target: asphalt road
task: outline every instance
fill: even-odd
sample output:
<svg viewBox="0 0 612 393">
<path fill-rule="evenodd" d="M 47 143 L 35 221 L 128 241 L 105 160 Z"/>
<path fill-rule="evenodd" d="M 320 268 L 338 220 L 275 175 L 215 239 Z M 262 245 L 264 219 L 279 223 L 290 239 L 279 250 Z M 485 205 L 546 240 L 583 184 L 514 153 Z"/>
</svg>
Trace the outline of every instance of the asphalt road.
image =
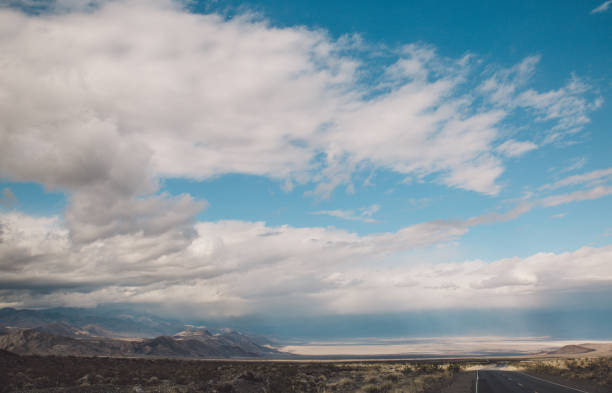
<svg viewBox="0 0 612 393">
<path fill-rule="evenodd" d="M 518 372 L 508 371 L 486 370 L 481 370 L 477 372 L 477 385 L 474 389 L 476 393 L 578 393 L 589 393 L 583 390 L 577 389 L 547 381 Z"/>
</svg>

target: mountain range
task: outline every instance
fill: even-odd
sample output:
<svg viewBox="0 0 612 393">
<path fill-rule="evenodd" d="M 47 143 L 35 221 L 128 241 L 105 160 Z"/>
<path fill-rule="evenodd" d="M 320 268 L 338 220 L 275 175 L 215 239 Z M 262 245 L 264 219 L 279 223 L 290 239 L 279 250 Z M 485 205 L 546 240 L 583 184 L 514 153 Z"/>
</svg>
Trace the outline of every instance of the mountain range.
<svg viewBox="0 0 612 393">
<path fill-rule="evenodd" d="M 204 327 L 182 325 L 177 321 L 161 320 L 147 316 L 124 314 L 112 317 L 88 314 L 77 309 L 31 310 L 1 309 L 0 314 L 0 349 L 20 354 L 34 355 L 118 356 L 145 356 L 168 357 L 209 358 L 244 358 L 277 356 L 284 356 L 271 346 L 265 344 L 260 340 L 231 329 L 222 329 L 212 332 Z M 150 334 L 163 333 L 155 337 L 147 337 L 137 336 L 143 332 Z M 163 334 L 173 329 L 183 329 L 173 334 Z"/>
<path fill-rule="evenodd" d="M 170 335 L 183 329 L 185 324 L 180 321 L 162 318 L 148 314 L 119 309 L 110 309 L 98 308 L 90 309 L 61 307 L 37 310 L 32 310 L 9 308 L 0 309 L 0 327 L 35 328 L 56 323 L 60 323 L 93 333 L 97 336 L 130 337 L 154 337 L 162 335 Z"/>
</svg>

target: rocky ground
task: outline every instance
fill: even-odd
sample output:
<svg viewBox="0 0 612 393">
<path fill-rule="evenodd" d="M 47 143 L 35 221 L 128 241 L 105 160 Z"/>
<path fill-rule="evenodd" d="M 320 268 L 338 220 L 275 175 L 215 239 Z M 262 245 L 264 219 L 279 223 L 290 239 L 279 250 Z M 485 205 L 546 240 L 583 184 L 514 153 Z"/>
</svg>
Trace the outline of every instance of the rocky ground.
<svg viewBox="0 0 612 393">
<path fill-rule="evenodd" d="M 61 393 L 74 392 L 95 393 L 110 392 L 133 393 L 144 392 L 175 393 L 201 392 L 234 393 L 346 392 L 385 393 L 401 392 L 412 393 L 444 391 L 450 393 L 469 392 L 471 378 L 468 373 L 462 373 L 459 364 L 439 362 L 394 361 L 384 362 L 305 362 L 217 361 L 165 359 L 90 358 L 47 356 L 17 356 L 5 353 L 1 358 L 0 392 Z"/>
<path fill-rule="evenodd" d="M 596 393 L 612 391 L 612 358 L 542 359 L 519 360 L 500 362 L 483 359 L 443 360 L 345 361 L 340 362 L 314 361 L 275 361 L 195 360 L 159 358 L 131 358 L 17 355 L 0 349 L 0 393 L 18 392 L 29 393 L 189 393 L 193 392 L 228 393 L 322 393 L 326 392 L 389 393 L 471 393 L 474 385 L 474 370 L 485 368 L 509 368 L 570 386 L 588 387 L 587 391 Z"/>
</svg>

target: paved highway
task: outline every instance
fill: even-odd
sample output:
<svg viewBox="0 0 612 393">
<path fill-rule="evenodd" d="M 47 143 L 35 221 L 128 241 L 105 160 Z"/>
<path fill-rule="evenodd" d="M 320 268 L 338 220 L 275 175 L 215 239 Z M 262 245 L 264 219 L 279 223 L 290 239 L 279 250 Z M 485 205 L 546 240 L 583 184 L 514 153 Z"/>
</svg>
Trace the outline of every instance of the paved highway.
<svg viewBox="0 0 612 393">
<path fill-rule="evenodd" d="M 589 393 L 585 391 L 534 377 L 519 372 L 509 371 L 487 370 L 478 370 L 474 391 L 477 393 L 578 393 Z"/>
</svg>

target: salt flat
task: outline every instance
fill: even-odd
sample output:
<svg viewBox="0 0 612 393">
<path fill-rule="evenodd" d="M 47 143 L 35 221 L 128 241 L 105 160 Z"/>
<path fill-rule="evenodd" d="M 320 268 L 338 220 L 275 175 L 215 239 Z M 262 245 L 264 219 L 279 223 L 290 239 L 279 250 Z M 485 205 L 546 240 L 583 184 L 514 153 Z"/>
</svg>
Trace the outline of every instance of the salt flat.
<svg viewBox="0 0 612 393">
<path fill-rule="evenodd" d="M 585 345 L 585 340 L 557 340 L 546 337 L 516 337 L 480 336 L 478 337 L 440 337 L 384 339 L 372 338 L 353 339 L 344 341 L 314 342 L 297 345 L 288 345 L 280 348 L 281 351 L 285 351 L 293 354 L 307 356 L 381 356 L 388 355 L 395 356 L 402 355 L 419 357 L 426 356 L 479 356 L 512 355 L 520 356 L 529 355 L 539 356 L 541 352 L 551 352 L 568 345 Z M 612 353 L 612 341 L 596 341 L 588 340 L 586 347 L 594 349 L 589 355 L 600 356 Z"/>
</svg>

